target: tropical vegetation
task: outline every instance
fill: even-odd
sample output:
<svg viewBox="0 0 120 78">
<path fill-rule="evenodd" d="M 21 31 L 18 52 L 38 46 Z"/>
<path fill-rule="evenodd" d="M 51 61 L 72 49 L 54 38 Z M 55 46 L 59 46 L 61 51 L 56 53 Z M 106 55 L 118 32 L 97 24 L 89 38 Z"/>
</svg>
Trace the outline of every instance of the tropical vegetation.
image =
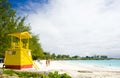
<svg viewBox="0 0 120 78">
<path fill-rule="evenodd" d="M 0 78 L 71 78 L 68 74 L 64 73 L 63 74 L 59 74 L 57 71 L 53 72 L 48 72 L 50 73 L 45 72 L 47 73 L 41 72 L 31 72 L 21 71 L 17 71 L 9 69 L 1 69 L 0 74 Z"/>
<path fill-rule="evenodd" d="M 81 57 L 77 55 L 73 56 L 67 55 L 62 54 L 64 55 L 60 54 L 56 55 L 55 53 L 50 54 L 50 52 L 44 52 L 44 58 L 48 59 L 59 60 L 109 60 L 114 58 L 109 58 L 108 56 L 104 55 L 99 55 L 89 56 Z"/>
<path fill-rule="evenodd" d="M 4 54 L 6 50 L 10 47 L 10 37 L 7 35 L 11 33 L 22 32 L 26 31 L 28 32 L 32 34 L 32 39 L 30 41 L 30 48 L 32 52 L 32 55 L 33 59 L 43 58 L 44 54 L 43 55 L 43 50 L 39 42 L 39 38 L 38 35 L 35 35 L 31 32 L 30 32 L 31 30 L 31 29 L 30 25 L 25 23 L 25 21 L 26 17 L 21 17 L 16 15 L 16 11 L 13 9 L 12 8 L 10 4 L 7 0 L 0 0 L 0 57 L 3 58 L 4 58 Z"/>
</svg>

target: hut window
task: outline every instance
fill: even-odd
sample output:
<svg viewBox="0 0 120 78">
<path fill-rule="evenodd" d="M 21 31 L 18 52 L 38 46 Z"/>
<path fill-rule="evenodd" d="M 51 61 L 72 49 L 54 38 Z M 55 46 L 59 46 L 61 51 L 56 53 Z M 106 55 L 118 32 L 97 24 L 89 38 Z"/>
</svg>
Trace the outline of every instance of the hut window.
<svg viewBox="0 0 120 78">
<path fill-rule="evenodd" d="M 15 55 L 16 53 L 16 51 L 8 51 L 9 55 Z"/>
<path fill-rule="evenodd" d="M 15 55 L 16 53 L 16 51 L 12 51 L 12 55 Z"/>
</svg>

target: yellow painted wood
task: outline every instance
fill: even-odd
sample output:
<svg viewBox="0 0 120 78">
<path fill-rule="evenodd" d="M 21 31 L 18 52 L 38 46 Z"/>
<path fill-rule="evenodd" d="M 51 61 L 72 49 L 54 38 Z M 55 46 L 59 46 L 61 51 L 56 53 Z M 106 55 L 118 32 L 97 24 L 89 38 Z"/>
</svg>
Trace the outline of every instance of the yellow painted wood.
<svg viewBox="0 0 120 78">
<path fill-rule="evenodd" d="M 35 62 L 33 62 L 33 65 L 36 70 L 39 70 L 39 68 Z"/>
<path fill-rule="evenodd" d="M 33 37 L 27 32 L 20 32 L 18 33 L 8 34 L 9 36 L 13 36 L 18 38 L 21 39 L 28 39 Z"/>
<path fill-rule="evenodd" d="M 32 59 L 31 50 L 29 49 L 29 38 L 33 38 L 32 37 L 28 32 L 20 32 L 22 33 L 17 33 L 9 34 L 9 36 L 14 37 L 15 37 L 19 38 L 19 42 L 14 42 L 12 37 L 11 39 L 11 48 L 7 50 L 6 49 L 5 55 L 4 64 L 7 65 L 20 65 L 20 66 L 25 65 L 29 65 L 33 64 L 38 70 L 37 65 L 34 64 Z M 27 39 L 28 41 L 25 43 L 22 42 L 22 39 Z"/>
</svg>

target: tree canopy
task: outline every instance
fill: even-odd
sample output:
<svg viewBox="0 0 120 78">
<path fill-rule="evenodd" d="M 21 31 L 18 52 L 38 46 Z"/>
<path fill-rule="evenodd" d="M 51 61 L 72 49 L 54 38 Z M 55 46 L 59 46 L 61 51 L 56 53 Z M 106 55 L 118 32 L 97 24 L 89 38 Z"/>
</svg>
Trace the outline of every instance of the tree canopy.
<svg viewBox="0 0 120 78">
<path fill-rule="evenodd" d="M 25 21 L 26 17 L 23 17 L 17 16 L 16 11 L 13 9 L 12 8 L 10 4 L 7 0 L 0 0 L 0 57 L 4 57 L 4 54 L 6 50 L 10 47 L 10 37 L 8 37 L 8 34 L 12 33 L 21 32 L 27 31 L 32 34 L 32 38 L 33 37 L 30 41 L 30 48 L 32 51 L 32 55 L 34 59 L 42 58 L 44 54 L 43 53 L 43 49 L 42 49 L 40 44 L 39 42 L 39 38 L 38 36 L 33 34 L 30 32 L 31 28 L 29 25 L 25 24 Z"/>
</svg>

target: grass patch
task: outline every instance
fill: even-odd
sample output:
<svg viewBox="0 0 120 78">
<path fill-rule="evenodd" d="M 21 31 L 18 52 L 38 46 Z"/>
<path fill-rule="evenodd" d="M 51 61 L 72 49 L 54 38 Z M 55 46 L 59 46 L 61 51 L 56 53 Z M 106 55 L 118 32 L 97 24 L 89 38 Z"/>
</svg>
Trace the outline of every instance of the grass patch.
<svg viewBox="0 0 120 78">
<path fill-rule="evenodd" d="M 64 73 L 65 74 L 59 74 L 56 70 L 55 72 L 51 72 L 44 74 L 46 73 L 32 72 L 21 71 L 17 71 L 10 69 L 1 69 L 2 71 L 2 75 L 4 75 L 8 77 L 11 76 L 13 76 L 13 78 L 15 77 L 16 78 L 71 78 L 68 74 Z M 5 78 L 6 78 L 6 77 L 5 76 Z"/>
</svg>

